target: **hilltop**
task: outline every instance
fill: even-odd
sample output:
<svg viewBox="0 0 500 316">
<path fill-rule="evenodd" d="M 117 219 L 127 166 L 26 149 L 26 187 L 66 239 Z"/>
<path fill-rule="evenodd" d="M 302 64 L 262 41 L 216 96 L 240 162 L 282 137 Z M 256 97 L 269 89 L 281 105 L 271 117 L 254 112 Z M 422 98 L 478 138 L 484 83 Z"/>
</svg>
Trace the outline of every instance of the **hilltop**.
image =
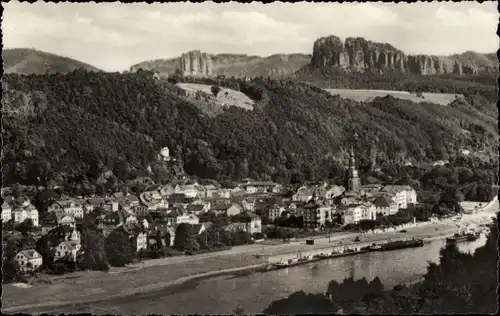
<svg viewBox="0 0 500 316">
<path fill-rule="evenodd" d="M 231 54 L 223 54 L 213 55 L 196 50 L 187 52 L 176 58 L 154 60 L 140 63 L 132 66 L 130 70 L 134 72 L 140 69 L 155 71 L 165 75 L 173 74 L 178 69 L 184 76 L 211 77 L 223 76 L 240 78 L 251 77 L 289 78 L 293 80 L 311 82 L 326 88 L 357 88 L 389 89 L 380 87 L 366 87 L 374 76 L 378 82 L 383 81 L 386 86 L 410 77 L 475 77 L 484 76 L 495 78 L 498 72 L 498 60 L 495 54 L 482 54 L 470 51 L 448 56 L 420 55 L 408 55 L 390 44 L 373 42 L 359 37 L 348 37 L 344 42 L 339 38 L 333 35 L 317 39 L 312 46 L 312 55 L 304 54 L 278 54 L 266 57 Z M 365 77 L 365 85 L 360 84 L 359 76 Z M 341 81 L 338 77 L 344 77 Z"/>
<path fill-rule="evenodd" d="M 57 73 L 67 73 L 79 68 L 82 68 L 88 71 L 102 71 L 95 67 L 77 60 L 33 49 L 19 48 L 13 49 L 5 49 L 2 51 L 3 67 L 5 73 L 32 74 Z"/>
<path fill-rule="evenodd" d="M 219 86 L 240 91 L 254 101 L 254 111 L 231 107 L 214 117 L 204 115 L 193 101 L 178 94 L 179 87 L 165 81 L 154 79 L 151 72 L 121 74 L 78 71 L 66 74 L 21 76 L 7 73 L 3 81 L 4 103 L 3 132 L 3 177 L 6 185 L 18 182 L 37 185 L 47 181 L 95 184 L 103 170 L 111 170 L 122 181 L 155 174 L 156 157 L 161 148 L 168 146 L 172 156 L 179 160 L 188 174 L 204 178 L 223 179 L 239 179 L 247 177 L 285 182 L 331 178 L 342 182 L 353 129 L 361 135 L 358 143 L 359 161 L 363 174 L 378 167 L 390 170 L 409 161 L 416 162 L 461 159 L 463 149 L 483 154 L 486 164 L 493 164 L 497 145 L 496 108 L 482 96 L 469 94 L 445 107 L 425 102 L 417 103 L 388 96 L 365 102 L 346 100 L 315 87 L 284 80 L 191 79 L 193 83 Z"/>
</svg>

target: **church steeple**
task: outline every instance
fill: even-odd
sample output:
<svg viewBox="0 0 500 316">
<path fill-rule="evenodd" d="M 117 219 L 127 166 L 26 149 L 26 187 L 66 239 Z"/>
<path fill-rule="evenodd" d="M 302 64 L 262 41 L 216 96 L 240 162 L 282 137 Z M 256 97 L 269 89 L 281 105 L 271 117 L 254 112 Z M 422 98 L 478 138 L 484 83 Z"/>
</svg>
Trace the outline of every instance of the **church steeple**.
<svg viewBox="0 0 500 316">
<path fill-rule="evenodd" d="M 361 188 L 360 180 L 359 178 L 358 171 L 356 167 L 356 161 L 355 157 L 354 144 L 357 140 L 358 136 L 357 132 L 355 132 L 353 138 L 354 138 L 353 143 L 350 150 L 349 165 L 347 173 L 346 182 L 346 187 L 347 191 L 359 191 Z"/>
</svg>

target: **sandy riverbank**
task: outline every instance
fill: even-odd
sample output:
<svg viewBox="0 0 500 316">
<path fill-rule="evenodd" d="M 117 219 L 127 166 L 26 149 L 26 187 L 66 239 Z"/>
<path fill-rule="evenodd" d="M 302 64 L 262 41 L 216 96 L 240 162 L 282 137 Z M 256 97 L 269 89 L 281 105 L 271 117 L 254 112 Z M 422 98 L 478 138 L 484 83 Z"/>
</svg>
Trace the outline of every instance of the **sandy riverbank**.
<svg viewBox="0 0 500 316">
<path fill-rule="evenodd" d="M 257 244 L 238 247 L 225 251 L 194 256 L 187 256 L 149 260 L 125 268 L 113 269 L 108 273 L 98 272 L 78 272 L 59 277 L 49 276 L 41 276 L 35 280 L 50 280 L 52 284 L 37 282 L 31 288 L 20 288 L 9 284 L 3 285 L 3 306 L 2 311 L 12 313 L 21 311 L 35 313 L 60 306 L 88 304 L 106 299 L 124 297 L 156 291 L 198 278 L 246 271 L 250 272 L 257 267 L 265 264 L 265 260 L 257 258 L 257 254 L 272 256 L 279 256 L 293 253 L 328 248 L 340 245 L 351 245 L 356 244 L 357 247 L 374 242 L 403 237 L 417 237 L 431 240 L 447 237 L 456 232 L 456 223 L 450 220 L 438 223 L 423 225 L 407 229 L 407 233 L 395 232 L 380 234 L 362 234 L 360 243 L 355 243 L 352 234 L 345 235 L 339 234 L 331 238 L 316 238 L 314 246 L 307 245 L 302 241 L 279 245 L 261 245 Z M 498 200 L 488 211 L 482 214 L 467 215 L 462 218 L 462 222 L 481 223 L 490 222 L 492 213 L 498 212 Z M 55 298 L 59 301 L 47 303 L 47 298 Z"/>
</svg>

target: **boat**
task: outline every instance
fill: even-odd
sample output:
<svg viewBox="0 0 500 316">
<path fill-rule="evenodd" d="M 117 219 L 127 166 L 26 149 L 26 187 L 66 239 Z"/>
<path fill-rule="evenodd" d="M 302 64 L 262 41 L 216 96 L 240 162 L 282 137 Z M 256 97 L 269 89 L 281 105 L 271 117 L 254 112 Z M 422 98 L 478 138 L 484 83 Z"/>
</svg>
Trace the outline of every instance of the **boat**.
<svg viewBox="0 0 500 316">
<path fill-rule="evenodd" d="M 409 240 L 402 240 L 389 242 L 379 245 L 372 246 L 371 249 L 373 251 L 387 251 L 401 249 L 410 248 L 421 247 L 425 244 L 424 243 L 422 239 L 413 239 Z"/>
<path fill-rule="evenodd" d="M 471 242 L 476 240 L 479 238 L 478 234 L 474 233 L 459 234 L 457 233 L 452 237 L 446 238 L 446 242 L 449 243 L 469 242 Z"/>
</svg>

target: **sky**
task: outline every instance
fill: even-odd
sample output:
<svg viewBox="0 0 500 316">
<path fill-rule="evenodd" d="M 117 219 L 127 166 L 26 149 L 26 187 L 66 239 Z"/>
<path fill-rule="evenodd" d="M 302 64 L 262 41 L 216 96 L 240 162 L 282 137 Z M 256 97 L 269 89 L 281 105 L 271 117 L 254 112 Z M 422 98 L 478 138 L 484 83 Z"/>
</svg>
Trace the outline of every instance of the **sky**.
<svg viewBox="0 0 500 316">
<path fill-rule="evenodd" d="M 446 55 L 470 50 L 488 53 L 495 52 L 499 47 L 499 40 L 496 34 L 499 18 L 495 1 L 480 4 L 476 2 L 444 3 L 351 3 L 280 3 L 264 4 L 258 3 L 242 4 L 234 2 L 222 4 L 210 2 L 200 3 L 128 4 L 118 3 L 20 3 L 16 2 L 2 3 L 4 10 L 2 25 L 4 48 L 32 48 L 80 60 L 107 71 L 122 71 L 139 62 L 161 58 L 174 58 L 192 49 L 213 54 L 228 53 L 268 56 L 279 53 L 304 53 L 311 54 L 314 41 L 323 36 L 335 35 L 343 39 L 347 37 L 361 37 L 378 42 L 386 42 L 409 54 Z"/>
</svg>

